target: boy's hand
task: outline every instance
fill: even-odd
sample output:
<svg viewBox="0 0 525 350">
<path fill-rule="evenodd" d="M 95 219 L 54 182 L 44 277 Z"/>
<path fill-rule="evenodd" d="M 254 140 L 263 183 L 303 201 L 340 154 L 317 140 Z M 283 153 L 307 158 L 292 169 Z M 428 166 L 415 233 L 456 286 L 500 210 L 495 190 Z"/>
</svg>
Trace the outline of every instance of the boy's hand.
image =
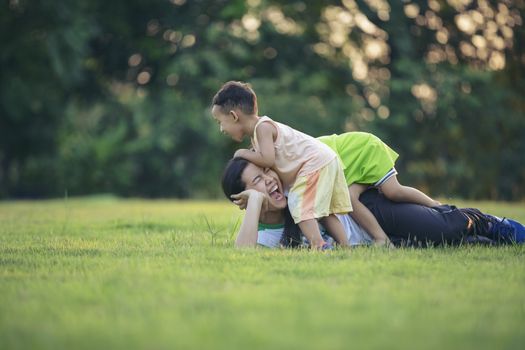
<svg viewBox="0 0 525 350">
<path fill-rule="evenodd" d="M 260 192 L 253 189 L 249 189 L 236 194 L 231 195 L 234 204 L 238 205 L 240 209 L 246 209 L 247 205 L 250 200 L 254 200 L 260 203 L 262 210 L 266 211 L 268 208 L 268 197 L 264 194 Z"/>
<path fill-rule="evenodd" d="M 252 151 L 248 149 L 238 149 L 234 154 L 234 158 L 236 158 L 238 157 L 246 159 L 246 154 L 253 154 L 253 151 Z"/>
</svg>

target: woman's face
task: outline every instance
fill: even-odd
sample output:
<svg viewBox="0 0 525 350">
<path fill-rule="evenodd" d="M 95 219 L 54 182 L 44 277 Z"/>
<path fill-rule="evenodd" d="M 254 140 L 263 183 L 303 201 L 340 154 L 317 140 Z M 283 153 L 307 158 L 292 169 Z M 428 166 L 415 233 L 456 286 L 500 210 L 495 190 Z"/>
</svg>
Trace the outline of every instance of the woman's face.
<svg viewBox="0 0 525 350">
<path fill-rule="evenodd" d="M 266 195 L 269 199 L 269 203 L 268 210 L 280 210 L 285 208 L 287 204 L 287 200 L 283 193 L 282 183 L 276 173 L 272 170 L 268 168 L 263 169 L 263 168 L 249 162 L 242 174 L 241 178 L 246 185 L 246 189 L 253 189 Z"/>
</svg>

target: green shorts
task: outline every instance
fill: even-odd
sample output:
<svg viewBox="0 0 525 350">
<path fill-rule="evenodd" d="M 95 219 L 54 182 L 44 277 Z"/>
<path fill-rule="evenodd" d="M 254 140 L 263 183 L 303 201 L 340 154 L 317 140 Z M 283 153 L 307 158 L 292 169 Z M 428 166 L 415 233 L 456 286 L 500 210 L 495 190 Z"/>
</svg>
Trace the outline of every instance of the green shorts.
<svg viewBox="0 0 525 350">
<path fill-rule="evenodd" d="M 374 185 L 390 172 L 394 167 L 398 154 L 376 136 L 372 134 L 363 132 L 350 132 L 339 135 L 322 136 L 317 138 L 335 151 L 342 162 L 345 179 L 348 186 L 355 183 Z"/>
</svg>

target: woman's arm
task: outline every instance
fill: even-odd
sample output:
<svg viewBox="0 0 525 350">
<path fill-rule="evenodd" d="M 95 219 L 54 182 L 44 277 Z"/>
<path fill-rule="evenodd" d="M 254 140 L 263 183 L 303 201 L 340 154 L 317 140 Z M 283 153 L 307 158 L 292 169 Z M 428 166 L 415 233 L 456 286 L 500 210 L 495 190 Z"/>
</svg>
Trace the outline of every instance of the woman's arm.
<svg viewBox="0 0 525 350">
<path fill-rule="evenodd" d="M 254 247 L 257 245 L 258 233 L 258 225 L 261 211 L 263 206 L 267 205 L 267 199 L 263 193 L 262 193 L 252 189 L 230 196 L 234 199 L 234 203 L 238 205 L 242 208 L 246 207 L 246 213 L 236 238 L 235 245 L 237 248 L 246 247 Z"/>
<path fill-rule="evenodd" d="M 273 168 L 275 161 L 274 136 L 276 132 L 275 126 L 267 122 L 263 122 L 258 126 L 256 130 L 259 147 L 259 151 L 253 151 L 246 149 L 240 149 L 235 152 L 234 157 L 241 157 L 251 162 L 260 167 L 267 168 Z"/>
</svg>

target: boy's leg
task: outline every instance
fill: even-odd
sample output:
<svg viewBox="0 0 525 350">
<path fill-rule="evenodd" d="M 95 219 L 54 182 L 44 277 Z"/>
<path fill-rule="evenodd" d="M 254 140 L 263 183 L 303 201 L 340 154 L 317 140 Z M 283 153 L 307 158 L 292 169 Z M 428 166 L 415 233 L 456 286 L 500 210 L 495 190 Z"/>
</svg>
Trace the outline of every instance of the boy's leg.
<svg viewBox="0 0 525 350">
<path fill-rule="evenodd" d="M 344 227 L 338 218 L 333 214 L 328 216 L 321 219 L 321 223 L 324 225 L 328 232 L 336 241 L 336 242 L 342 246 L 348 246 L 348 239 Z"/>
<path fill-rule="evenodd" d="M 298 225 L 301 231 L 308 240 L 310 242 L 310 246 L 315 249 L 321 249 L 325 243 L 321 236 L 317 220 L 315 219 L 310 219 L 303 221 L 299 222 Z"/>
<path fill-rule="evenodd" d="M 380 187 L 381 192 L 389 199 L 396 202 L 405 202 L 419 204 L 429 207 L 438 206 L 442 204 L 432 199 L 428 196 L 422 192 L 414 188 L 406 186 L 401 185 L 398 181 L 396 176 L 394 175 L 384 182 Z"/>
<path fill-rule="evenodd" d="M 368 208 L 360 202 L 359 197 L 369 186 L 358 184 L 352 184 L 349 188 L 349 190 L 353 211 L 348 214 L 371 235 L 377 245 L 391 244 L 388 237 L 383 230 L 374 216 Z"/>
</svg>

